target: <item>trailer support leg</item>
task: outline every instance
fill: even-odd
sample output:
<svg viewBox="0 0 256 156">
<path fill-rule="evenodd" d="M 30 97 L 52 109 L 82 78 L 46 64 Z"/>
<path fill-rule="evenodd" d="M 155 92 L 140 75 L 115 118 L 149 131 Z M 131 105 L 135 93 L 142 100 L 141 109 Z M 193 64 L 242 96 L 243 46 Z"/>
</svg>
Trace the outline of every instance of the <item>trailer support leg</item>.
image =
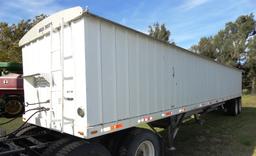
<svg viewBox="0 0 256 156">
<path fill-rule="evenodd" d="M 165 149 L 165 146 L 166 142 L 163 137 L 164 136 L 160 135 L 159 131 L 158 133 L 157 131 L 151 123 L 148 123 L 148 125 L 157 136 L 158 134 L 158 136 L 161 140 L 161 149 L 162 153 L 161 151 L 161 156 L 165 156 L 165 151 L 164 153 Z"/>
<path fill-rule="evenodd" d="M 181 124 L 183 119 L 185 115 L 185 113 L 184 113 L 182 114 L 181 114 L 174 116 L 170 118 L 170 123 L 167 129 L 168 131 L 168 149 L 171 153 L 173 156 L 173 152 L 174 152 L 176 148 L 174 147 L 175 139 L 179 129 L 180 124 Z"/>
<path fill-rule="evenodd" d="M 197 124 L 198 122 L 199 125 L 203 125 L 204 124 L 204 120 L 201 119 L 199 115 L 200 114 L 194 114 L 194 118 Z"/>
</svg>

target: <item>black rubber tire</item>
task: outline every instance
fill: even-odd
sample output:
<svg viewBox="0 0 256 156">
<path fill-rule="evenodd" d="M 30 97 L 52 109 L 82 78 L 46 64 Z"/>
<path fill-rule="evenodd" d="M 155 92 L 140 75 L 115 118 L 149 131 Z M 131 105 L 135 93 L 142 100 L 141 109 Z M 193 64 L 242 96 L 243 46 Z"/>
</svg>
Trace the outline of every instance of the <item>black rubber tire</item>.
<svg viewBox="0 0 256 156">
<path fill-rule="evenodd" d="M 238 107 L 239 107 L 238 104 L 238 100 L 237 99 L 233 99 L 229 101 L 228 101 L 227 105 L 227 109 L 228 113 L 229 114 L 233 116 L 237 116 L 239 114 Z"/>
<path fill-rule="evenodd" d="M 44 150 L 44 153 L 43 151 L 42 156 L 50 156 L 54 155 L 64 146 L 65 146 L 71 142 L 72 142 L 72 139 L 68 138 L 62 138 L 50 144 L 50 146 Z"/>
<path fill-rule="evenodd" d="M 23 114 L 24 112 L 24 106 L 23 102 L 20 98 L 16 97 L 10 97 L 5 100 L 6 101 L 4 111 L 4 116 L 8 118 L 17 117 Z M 13 113 L 8 112 L 7 107 L 8 109 L 7 105 L 12 104 L 11 102 L 16 102 L 15 104 L 19 107 L 17 111 L 16 109 L 16 112 L 11 112 Z"/>
<path fill-rule="evenodd" d="M 155 151 L 155 156 L 161 156 L 161 146 L 159 136 L 156 135 L 156 134 L 149 130 L 145 129 L 138 129 L 140 130 L 135 130 L 135 133 L 131 132 L 131 133 L 125 140 L 119 149 L 119 156 L 134 156 L 140 144 L 144 141 L 149 141 L 153 144 Z"/>
<path fill-rule="evenodd" d="M 242 111 L 242 102 L 241 98 L 236 99 L 238 100 L 238 113 L 239 115 Z"/>
<path fill-rule="evenodd" d="M 73 141 L 65 146 L 60 150 L 57 152 L 56 156 L 111 156 L 110 152 L 103 146 L 99 144 L 96 144 L 83 141 Z"/>
</svg>

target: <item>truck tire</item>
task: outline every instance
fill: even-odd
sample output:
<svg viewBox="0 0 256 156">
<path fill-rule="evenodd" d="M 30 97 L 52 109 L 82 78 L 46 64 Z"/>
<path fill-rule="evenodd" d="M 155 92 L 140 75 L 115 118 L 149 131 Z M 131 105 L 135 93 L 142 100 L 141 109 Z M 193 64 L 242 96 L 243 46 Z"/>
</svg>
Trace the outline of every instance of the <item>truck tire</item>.
<svg viewBox="0 0 256 156">
<path fill-rule="evenodd" d="M 228 114 L 235 116 L 237 116 L 239 113 L 239 109 L 238 100 L 237 99 L 234 99 L 230 100 L 227 104 L 227 110 Z"/>
<path fill-rule="evenodd" d="M 10 97 L 6 99 L 6 101 L 4 109 L 5 116 L 9 118 L 14 117 L 16 117 L 20 115 L 24 112 L 24 106 L 22 101 L 17 97 Z"/>
<path fill-rule="evenodd" d="M 127 138 L 123 143 L 120 148 L 119 151 L 119 156 L 160 156 L 161 154 L 161 147 L 159 137 L 151 131 L 145 129 L 138 132 L 138 131 L 134 134 L 132 134 L 129 136 Z"/>
<path fill-rule="evenodd" d="M 110 152 L 103 146 L 99 144 L 90 143 L 83 141 L 73 141 L 65 146 L 60 150 L 57 152 L 56 156 L 111 156 Z"/>
<path fill-rule="evenodd" d="M 238 113 L 239 115 L 242 111 L 242 103 L 241 98 L 239 98 L 237 99 L 238 103 Z"/>
<path fill-rule="evenodd" d="M 42 156 L 51 156 L 56 154 L 62 147 L 66 145 L 72 141 L 70 138 L 64 138 L 60 139 L 50 144 L 50 146 L 44 150 L 44 153 L 43 151 Z"/>
</svg>

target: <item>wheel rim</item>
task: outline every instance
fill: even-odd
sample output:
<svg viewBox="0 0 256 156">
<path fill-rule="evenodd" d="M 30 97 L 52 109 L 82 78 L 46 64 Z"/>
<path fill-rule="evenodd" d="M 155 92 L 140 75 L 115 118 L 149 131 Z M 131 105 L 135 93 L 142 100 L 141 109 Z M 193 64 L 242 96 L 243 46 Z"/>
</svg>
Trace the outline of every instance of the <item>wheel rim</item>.
<svg viewBox="0 0 256 156">
<path fill-rule="evenodd" d="M 153 142 L 147 141 L 143 141 L 138 147 L 135 153 L 135 156 L 155 156 L 155 149 L 153 144 L 151 143 Z"/>
<path fill-rule="evenodd" d="M 5 112 L 9 114 L 14 115 L 19 114 L 22 110 L 22 106 L 21 102 L 20 102 L 17 100 L 12 100 L 8 101 L 5 107 Z"/>
</svg>

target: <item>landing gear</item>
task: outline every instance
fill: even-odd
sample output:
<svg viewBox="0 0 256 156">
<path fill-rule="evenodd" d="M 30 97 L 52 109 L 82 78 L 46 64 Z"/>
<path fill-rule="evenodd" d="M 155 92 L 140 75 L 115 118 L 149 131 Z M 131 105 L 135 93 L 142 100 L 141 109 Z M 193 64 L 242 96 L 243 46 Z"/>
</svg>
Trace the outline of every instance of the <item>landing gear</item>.
<svg viewBox="0 0 256 156">
<path fill-rule="evenodd" d="M 179 127 L 182 122 L 182 121 L 184 118 L 185 114 L 180 114 L 178 115 L 177 115 L 173 117 L 170 118 L 170 125 L 168 127 L 168 149 L 171 153 L 173 156 L 173 152 L 177 149 L 174 146 L 176 136 L 179 130 Z"/>
<path fill-rule="evenodd" d="M 205 122 L 203 119 L 201 119 L 199 114 L 195 114 L 193 115 L 196 122 L 198 124 L 202 126 Z"/>
<path fill-rule="evenodd" d="M 183 113 L 165 119 L 160 121 L 156 121 L 151 123 L 149 123 L 149 125 L 154 132 L 155 130 L 155 134 L 158 134 L 159 138 L 161 138 L 161 142 L 162 148 L 161 146 L 162 155 L 160 156 L 165 156 L 166 154 L 164 153 L 169 153 L 166 155 L 174 155 L 174 152 L 176 149 L 174 145 L 175 145 L 175 140 L 181 124 L 185 116 L 185 113 Z M 167 130 L 167 133 L 159 133 L 154 129 L 156 128 L 163 128 Z M 166 139 L 167 137 L 167 141 Z"/>
</svg>

